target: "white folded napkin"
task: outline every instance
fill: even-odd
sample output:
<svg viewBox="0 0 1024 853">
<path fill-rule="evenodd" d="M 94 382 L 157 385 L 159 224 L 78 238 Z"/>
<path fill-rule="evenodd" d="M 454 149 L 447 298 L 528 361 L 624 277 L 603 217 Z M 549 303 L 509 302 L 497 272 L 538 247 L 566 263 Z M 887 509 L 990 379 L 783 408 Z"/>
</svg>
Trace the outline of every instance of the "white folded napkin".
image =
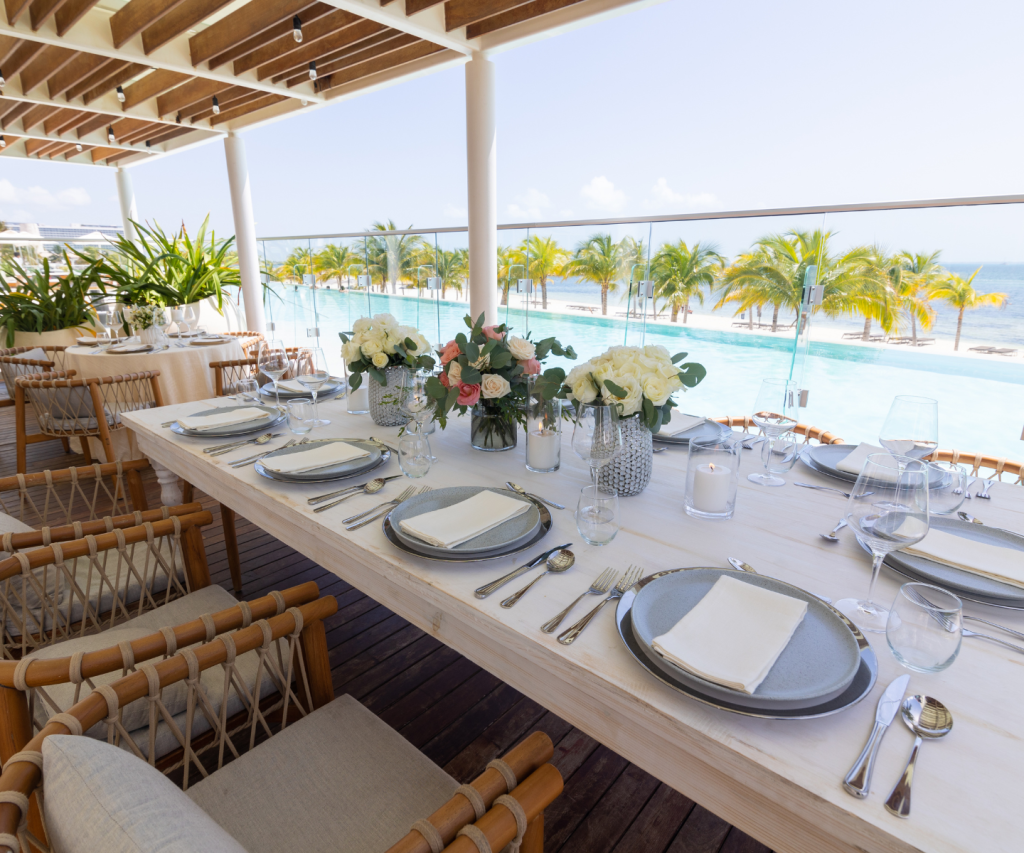
<svg viewBox="0 0 1024 853">
<path fill-rule="evenodd" d="M 401 521 L 400 526 L 404 532 L 437 547 L 452 548 L 480 535 L 529 510 L 529 502 L 485 490 L 462 502 Z"/>
<path fill-rule="evenodd" d="M 653 647 L 674 664 L 705 679 L 752 695 L 786 647 L 806 613 L 808 603 L 722 575 L 705 597 L 669 631 L 653 640 Z"/>
<path fill-rule="evenodd" d="M 835 467 L 841 471 L 855 475 L 859 475 L 869 455 L 876 454 L 882 454 L 892 457 L 886 449 L 865 442 L 860 444 L 848 455 L 837 463 Z M 876 472 L 872 479 L 895 483 L 898 477 L 898 470 L 894 467 L 890 472 L 886 470 Z"/>
<path fill-rule="evenodd" d="M 196 415 L 178 418 L 179 425 L 186 429 L 200 431 L 270 418 L 270 414 L 260 409 L 251 407 L 239 407 L 230 409 L 223 409 L 211 414 L 200 416 Z"/>
<path fill-rule="evenodd" d="M 94 337 L 78 337 L 76 343 L 80 346 L 89 347 L 97 345 L 99 339 L 93 336 Z"/>
<path fill-rule="evenodd" d="M 281 473 L 299 473 L 326 467 L 369 456 L 369 451 L 353 445 L 342 442 L 331 442 L 324 444 L 316 445 L 304 450 L 272 457 L 265 457 L 262 461 L 263 466 L 269 470 Z"/>
<path fill-rule="evenodd" d="M 310 389 L 303 385 L 297 380 L 297 379 L 279 380 L 278 387 L 282 390 L 298 393 L 311 393 Z"/>
<path fill-rule="evenodd" d="M 1024 588 L 1024 552 L 987 543 L 982 543 L 932 528 L 920 542 L 901 550 L 905 553 L 927 558 L 935 562 Z"/>
<path fill-rule="evenodd" d="M 678 435 L 704 423 L 705 418 L 678 413 L 677 410 L 673 409 L 670 419 L 663 429 L 664 434 L 673 437 Z"/>
<path fill-rule="evenodd" d="M 125 344 L 114 346 L 108 349 L 108 352 L 115 353 L 134 353 L 146 351 L 152 348 L 151 345 L 138 343 L 140 344 Z"/>
</svg>

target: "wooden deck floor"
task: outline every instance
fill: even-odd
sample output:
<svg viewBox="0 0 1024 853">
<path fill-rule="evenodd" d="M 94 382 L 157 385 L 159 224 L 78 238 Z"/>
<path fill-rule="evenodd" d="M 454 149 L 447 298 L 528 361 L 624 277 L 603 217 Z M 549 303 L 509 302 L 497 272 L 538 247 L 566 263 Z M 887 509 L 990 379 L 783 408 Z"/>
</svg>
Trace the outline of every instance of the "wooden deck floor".
<svg viewBox="0 0 1024 853">
<path fill-rule="evenodd" d="M 768 853 L 767 848 L 657 780 L 487 672 L 239 516 L 237 523 L 245 596 L 252 597 L 310 580 L 338 599 L 339 611 L 326 625 L 336 694 L 351 694 L 461 782 L 469 782 L 492 760 L 533 730 L 546 731 L 556 744 L 554 762 L 565 779 L 565 792 L 546 813 L 546 853 Z M 196 495 L 215 515 L 215 523 L 204 531 L 213 581 L 231 589 L 217 504 L 204 495 Z M 59 441 L 29 446 L 29 472 L 84 463 L 79 456 L 64 454 Z M 14 408 L 0 408 L 0 477 L 15 474 Z M 147 483 L 153 507 L 159 505 L 157 484 L 150 471 Z"/>
</svg>

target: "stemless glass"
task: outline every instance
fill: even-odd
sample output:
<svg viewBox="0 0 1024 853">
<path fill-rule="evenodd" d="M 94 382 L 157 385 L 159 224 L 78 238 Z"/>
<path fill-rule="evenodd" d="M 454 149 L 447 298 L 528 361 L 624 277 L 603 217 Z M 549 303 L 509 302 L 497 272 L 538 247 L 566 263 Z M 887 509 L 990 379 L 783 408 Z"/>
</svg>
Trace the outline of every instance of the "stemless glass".
<svg viewBox="0 0 1024 853">
<path fill-rule="evenodd" d="M 422 477 L 429 473 L 434 459 L 428 437 L 425 433 L 423 424 L 413 420 L 398 440 L 398 460 L 401 469 L 406 476 L 413 479 Z"/>
<path fill-rule="evenodd" d="M 936 400 L 929 398 L 902 395 L 895 397 L 880 432 L 879 443 L 894 456 L 902 456 L 919 459 L 929 456 L 938 446 L 938 404 Z"/>
<path fill-rule="evenodd" d="M 951 665 L 960 652 L 962 636 L 962 602 L 956 595 L 933 585 L 913 581 L 902 586 L 893 603 L 886 626 L 886 636 L 890 649 L 900 664 L 914 671 L 926 673 L 942 671 Z"/>
<path fill-rule="evenodd" d="M 967 472 L 965 468 L 951 462 L 929 462 L 928 466 L 932 473 L 932 481 L 940 477 L 940 485 L 930 488 L 929 509 L 930 515 L 952 515 L 961 507 L 965 500 L 967 488 Z"/>
<path fill-rule="evenodd" d="M 116 305 L 113 303 L 103 302 L 96 307 L 97 319 L 103 329 L 104 335 L 104 339 L 101 343 L 109 345 L 113 342 L 114 334 L 114 327 L 116 323 Z"/>
<path fill-rule="evenodd" d="M 301 435 L 309 433 L 313 427 L 314 409 L 310 400 L 304 399 L 292 399 L 287 402 L 288 425 L 291 432 L 297 435 Z"/>
<path fill-rule="evenodd" d="M 870 551 L 873 559 L 871 579 L 866 599 L 845 598 L 835 603 L 835 607 L 864 631 L 880 633 L 885 630 L 888 611 L 871 600 L 881 563 L 887 554 L 921 541 L 929 530 L 929 471 L 926 463 L 906 457 L 895 457 L 888 454 L 871 454 L 866 460 L 847 502 L 845 518 L 860 543 Z"/>
<path fill-rule="evenodd" d="M 599 546 L 607 544 L 614 539 L 619 529 L 618 518 L 619 509 L 617 492 L 612 488 L 610 492 L 600 491 L 597 485 L 588 485 L 581 490 L 575 517 L 577 528 L 581 536 L 588 544 Z"/>
<path fill-rule="evenodd" d="M 319 389 L 330 379 L 330 372 L 322 349 L 309 347 L 299 349 L 296 361 L 296 377 L 299 383 L 310 390 L 313 398 L 314 417 L 313 426 L 318 427 L 329 425 L 331 420 L 319 418 L 317 397 Z"/>
<path fill-rule="evenodd" d="M 234 384 L 234 401 L 241 406 L 250 406 L 255 403 L 260 405 L 259 388 L 258 380 L 249 378 L 240 380 Z"/>
<path fill-rule="evenodd" d="M 283 343 L 277 340 L 264 340 L 259 343 L 258 366 L 259 370 L 271 378 L 274 383 L 276 402 L 279 407 L 280 402 L 278 382 L 290 368 L 290 358 Z"/>
<path fill-rule="evenodd" d="M 575 401 L 576 417 L 572 439 L 572 447 L 580 458 L 587 462 L 591 470 L 592 481 L 596 488 L 598 468 L 610 463 L 622 453 L 623 441 L 617 409 L 615 405 L 587 404 Z"/>
<path fill-rule="evenodd" d="M 795 382 L 788 380 L 764 379 L 762 383 L 755 402 L 752 419 L 768 439 L 765 444 L 772 448 L 777 439 L 790 431 L 797 425 L 796 410 L 797 387 Z M 773 453 L 762 451 L 762 458 L 765 463 L 765 472 L 748 474 L 748 480 L 764 486 L 783 486 L 786 482 L 780 477 L 774 476 L 767 466 Z"/>
<path fill-rule="evenodd" d="M 794 466 L 799 455 L 800 445 L 797 437 L 787 433 L 775 439 L 761 443 L 761 457 L 767 473 L 771 475 L 781 475 L 790 471 Z"/>
</svg>

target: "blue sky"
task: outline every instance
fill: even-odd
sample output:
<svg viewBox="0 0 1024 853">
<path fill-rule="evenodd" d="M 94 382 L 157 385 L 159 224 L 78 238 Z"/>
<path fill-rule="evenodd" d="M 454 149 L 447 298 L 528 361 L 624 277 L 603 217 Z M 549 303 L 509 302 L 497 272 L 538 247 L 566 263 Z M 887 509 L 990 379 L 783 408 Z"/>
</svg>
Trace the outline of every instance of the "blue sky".
<svg viewBox="0 0 1024 853">
<path fill-rule="evenodd" d="M 878 200 L 1013 193 L 1024 187 L 1021 148 L 1024 119 L 1016 92 L 1024 59 L 1016 40 L 1024 22 L 1021 4 L 976 2 L 969 7 L 951 2 L 825 4 L 790 0 L 710 4 L 672 0 L 498 55 L 499 221 L 506 222 Z M 401 227 L 463 225 L 466 203 L 463 72 L 460 67 L 245 133 L 259 235 L 347 232 L 390 217 Z M 946 260 L 1020 261 L 1024 210 L 1004 208 L 893 214 L 847 214 L 824 222 L 853 242 L 876 240 L 898 248 L 943 248 Z M 113 171 L 0 158 L 0 218 L 56 224 L 119 222 Z M 167 226 L 198 223 L 209 211 L 219 232 L 231 233 L 232 224 L 222 145 L 218 142 L 132 169 L 140 215 Z M 737 251 L 765 230 L 765 223 L 719 223 L 675 228 L 674 236 L 717 240 L 725 251 Z"/>
</svg>

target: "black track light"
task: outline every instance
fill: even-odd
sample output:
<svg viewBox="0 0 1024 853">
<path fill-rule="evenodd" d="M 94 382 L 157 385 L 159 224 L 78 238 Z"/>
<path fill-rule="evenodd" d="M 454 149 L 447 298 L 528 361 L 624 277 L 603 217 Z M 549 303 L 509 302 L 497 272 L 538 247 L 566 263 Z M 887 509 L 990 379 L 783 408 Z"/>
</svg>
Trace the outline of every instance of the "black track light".
<svg viewBox="0 0 1024 853">
<path fill-rule="evenodd" d="M 220 107 L 219 102 L 217 96 L 213 96 L 212 101 L 212 108 L 214 116 L 220 114 Z"/>
<path fill-rule="evenodd" d="M 6 147 L 6 142 L 4 137 L 1 133 L 0 136 L 0 148 L 2 148 Z"/>
<path fill-rule="evenodd" d="M 316 81 L 317 79 L 316 61 L 314 60 L 309 62 L 309 77 L 311 81 Z"/>
<path fill-rule="evenodd" d="M 119 102 L 124 103 L 125 101 L 125 94 L 122 86 L 118 85 L 116 88 L 116 92 L 117 98 Z"/>
<path fill-rule="evenodd" d="M 76 146 L 76 152 L 82 152 L 83 150 L 83 146 L 81 143 L 77 143 Z"/>
<path fill-rule="evenodd" d="M 108 141 L 113 144 L 116 140 L 116 138 L 112 126 L 108 126 Z"/>
<path fill-rule="evenodd" d="M 303 39 L 302 26 L 301 19 L 297 15 L 293 17 L 293 37 L 296 43 L 301 43 Z"/>
<path fill-rule="evenodd" d="M 4 77 L 3 76 L 2 69 L 0 69 L 0 89 L 1 91 L 4 87 L 6 82 Z"/>
</svg>

